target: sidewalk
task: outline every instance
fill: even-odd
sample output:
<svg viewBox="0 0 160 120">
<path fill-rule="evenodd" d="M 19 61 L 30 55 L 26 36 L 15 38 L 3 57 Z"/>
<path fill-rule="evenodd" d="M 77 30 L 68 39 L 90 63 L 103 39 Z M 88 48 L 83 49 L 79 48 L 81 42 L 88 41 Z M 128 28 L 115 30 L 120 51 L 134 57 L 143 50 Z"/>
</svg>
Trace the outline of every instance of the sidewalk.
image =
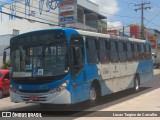
<svg viewBox="0 0 160 120">
<path fill-rule="evenodd" d="M 5 97 L 1 99 L 0 100 L 0 110 L 6 109 L 7 108 L 11 108 L 9 109 L 14 108 L 15 108 L 16 105 L 17 109 L 19 107 L 25 106 L 30 104 L 20 103 L 15 103 L 10 101 L 10 97 Z"/>
<path fill-rule="evenodd" d="M 99 111 L 127 111 L 125 112 L 130 111 L 160 111 L 160 104 L 159 99 L 160 101 L 160 94 L 159 96 L 160 90 L 160 88 L 159 88 L 157 89 L 156 89 L 148 93 L 141 95 L 137 97 L 123 102 L 100 110 Z M 86 120 L 90 119 L 95 120 L 160 120 L 160 117 L 96 117 L 94 112 L 89 115 L 90 116 L 94 116 L 92 117 L 85 117 L 75 118 L 75 120 Z"/>
</svg>

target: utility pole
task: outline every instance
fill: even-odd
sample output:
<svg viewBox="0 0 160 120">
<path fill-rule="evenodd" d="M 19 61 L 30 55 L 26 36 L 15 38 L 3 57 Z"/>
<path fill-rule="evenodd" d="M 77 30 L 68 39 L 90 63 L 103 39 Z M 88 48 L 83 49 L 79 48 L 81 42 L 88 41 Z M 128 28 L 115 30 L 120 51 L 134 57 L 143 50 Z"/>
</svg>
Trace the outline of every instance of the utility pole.
<svg viewBox="0 0 160 120">
<path fill-rule="evenodd" d="M 133 6 L 137 6 L 140 8 L 135 9 L 136 13 L 138 10 L 141 10 L 141 39 L 144 39 L 144 10 L 151 9 L 151 7 L 147 6 L 145 6 L 150 4 L 150 2 L 143 2 L 140 4 L 136 4 Z"/>
</svg>

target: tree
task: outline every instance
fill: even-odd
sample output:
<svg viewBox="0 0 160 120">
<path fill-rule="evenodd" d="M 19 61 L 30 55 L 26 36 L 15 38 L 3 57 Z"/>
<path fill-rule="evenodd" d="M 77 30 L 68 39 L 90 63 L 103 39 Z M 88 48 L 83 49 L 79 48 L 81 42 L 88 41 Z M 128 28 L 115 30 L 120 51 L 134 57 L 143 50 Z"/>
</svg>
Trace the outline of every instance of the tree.
<svg viewBox="0 0 160 120">
<path fill-rule="evenodd" d="M 1 69 L 9 69 L 9 66 L 7 66 L 11 64 L 10 60 L 7 60 L 5 65 L 3 62 L 3 66 L 2 64 Z"/>
</svg>

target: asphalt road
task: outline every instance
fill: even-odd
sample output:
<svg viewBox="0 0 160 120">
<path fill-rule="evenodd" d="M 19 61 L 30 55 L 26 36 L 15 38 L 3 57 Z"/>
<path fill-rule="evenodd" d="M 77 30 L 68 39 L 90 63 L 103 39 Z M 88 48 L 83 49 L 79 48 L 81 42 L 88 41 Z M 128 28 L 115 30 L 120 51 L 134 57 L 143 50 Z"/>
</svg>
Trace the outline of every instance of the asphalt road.
<svg viewBox="0 0 160 120">
<path fill-rule="evenodd" d="M 144 120 L 150 120 L 152 119 L 147 117 L 143 118 L 143 117 L 138 118 L 116 117 L 107 117 L 103 114 L 110 114 L 108 115 L 114 114 L 107 111 L 160 111 L 160 101 L 159 103 L 160 96 L 158 96 L 160 92 L 160 70 L 155 70 L 155 75 L 153 80 L 146 83 L 142 85 L 140 91 L 137 93 L 133 92 L 132 89 L 127 90 L 113 94 L 102 97 L 98 104 L 94 107 L 89 107 L 87 102 L 81 103 L 73 106 L 51 105 L 46 106 L 42 106 L 38 104 L 20 104 L 10 103 L 9 98 L 10 97 L 7 97 L 3 99 L 6 103 L 5 103 L 6 105 L 8 101 L 8 107 L 6 106 L 0 107 L 1 112 L 2 111 L 26 111 L 31 112 L 35 111 L 39 112 L 44 111 L 46 112 L 41 116 L 46 117 L 45 120 L 54 119 L 87 119 L 85 120 L 92 119 L 107 119 L 112 120 L 112 119 L 117 120 L 124 119 L 129 120 L 127 119 L 139 120 L 143 119 Z M 156 120 L 160 120 L 160 118 L 151 118 Z M 70 112 L 65 112 L 67 114 L 64 114 L 64 110 L 65 111 L 69 111 Z M 55 112 L 57 111 L 63 111 L 63 112 Z M 97 111 L 102 111 L 100 112 L 95 112 Z M 31 119 L 29 118 L 24 118 L 27 119 Z M 0 99 L 1 105 L 2 103 Z M 45 118 L 40 118 L 43 119 Z"/>
</svg>

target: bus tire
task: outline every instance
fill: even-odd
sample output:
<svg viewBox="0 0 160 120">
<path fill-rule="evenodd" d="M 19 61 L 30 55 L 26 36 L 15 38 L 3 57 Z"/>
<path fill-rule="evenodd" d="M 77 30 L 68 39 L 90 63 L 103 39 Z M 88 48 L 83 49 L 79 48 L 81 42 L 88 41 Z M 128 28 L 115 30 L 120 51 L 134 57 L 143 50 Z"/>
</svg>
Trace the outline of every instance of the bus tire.
<svg viewBox="0 0 160 120">
<path fill-rule="evenodd" d="M 0 89 L 0 99 L 3 98 L 3 91 L 4 90 Z"/>
<path fill-rule="evenodd" d="M 140 87 L 140 81 L 139 76 L 136 75 L 134 79 L 134 91 L 137 92 L 139 91 Z"/>
<path fill-rule="evenodd" d="M 91 106 L 95 106 L 97 104 L 98 98 L 98 92 L 97 88 L 95 84 L 92 84 L 90 88 L 89 95 L 89 105 Z"/>
</svg>

